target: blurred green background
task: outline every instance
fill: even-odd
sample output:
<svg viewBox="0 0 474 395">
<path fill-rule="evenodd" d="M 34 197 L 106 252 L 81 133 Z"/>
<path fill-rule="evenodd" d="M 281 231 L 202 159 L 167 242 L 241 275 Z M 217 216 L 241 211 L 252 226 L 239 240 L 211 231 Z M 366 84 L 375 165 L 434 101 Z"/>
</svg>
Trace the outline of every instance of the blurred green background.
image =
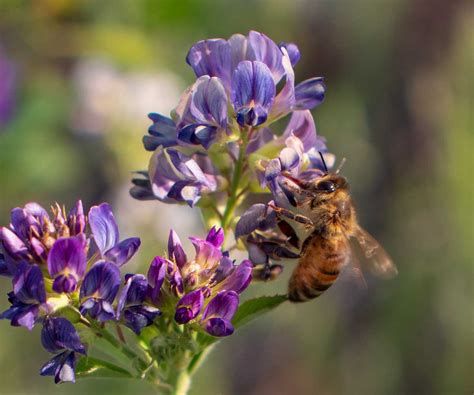
<svg viewBox="0 0 474 395">
<path fill-rule="evenodd" d="M 127 195 L 131 171 L 146 168 L 150 154 L 142 149 L 141 138 L 150 123 L 145 116 L 149 111 L 168 113 L 176 104 L 180 93 L 195 77 L 184 61 L 188 48 L 197 40 L 259 30 L 277 41 L 297 42 L 303 55 L 296 69 L 297 82 L 312 76 L 326 76 L 327 99 L 314 113 L 319 133 L 327 137 L 330 150 L 347 160 L 344 170 L 351 183 L 361 223 L 388 249 L 399 269 L 399 277 L 390 281 L 368 279 L 369 291 L 364 295 L 342 280 L 317 300 L 301 305 L 286 304 L 218 345 L 196 378 L 191 394 L 328 394 L 471 394 L 474 390 L 474 337 L 473 282 L 474 202 L 473 175 L 474 125 L 473 116 L 474 12 L 473 2 L 433 0 L 303 0 L 205 1 L 113 0 L 103 1 L 41 0 L 0 0 L 0 54 L 15 66 L 14 107 L 0 127 L 0 224 L 8 224 L 10 209 L 34 199 L 46 206 L 57 200 L 70 206 L 78 197 L 88 206 L 106 200 L 112 204 L 124 236 L 141 235 L 143 247 L 128 269 L 144 271 L 153 256 L 161 253 L 170 223 L 181 234 L 204 235 L 197 215 L 187 207 L 135 201 Z M 55 386 L 50 378 L 41 378 L 37 371 L 49 356 L 40 346 L 38 327 L 31 334 L 0 321 L 0 394 L 149 394 L 152 390 L 145 384 L 128 381 L 86 380 L 70 385 Z M 275 283 L 253 286 L 247 295 L 283 293 L 293 262 Z M 9 280 L 1 279 L 0 290 L 4 295 L 10 288 Z M 0 301 L 2 310 L 7 307 L 6 297 Z"/>
</svg>

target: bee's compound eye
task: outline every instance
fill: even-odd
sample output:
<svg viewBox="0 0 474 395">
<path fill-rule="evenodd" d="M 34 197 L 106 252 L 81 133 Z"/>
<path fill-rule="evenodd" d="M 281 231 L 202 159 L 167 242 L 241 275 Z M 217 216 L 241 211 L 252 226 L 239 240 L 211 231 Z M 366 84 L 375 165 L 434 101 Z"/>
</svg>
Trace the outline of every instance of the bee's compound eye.
<svg viewBox="0 0 474 395">
<path fill-rule="evenodd" d="M 326 192 L 328 193 L 333 192 L 336 190 L 336 186 L 333 182 L 329 181 L 321 181 L 317 186 L 318 191 Z"/>
</svg>

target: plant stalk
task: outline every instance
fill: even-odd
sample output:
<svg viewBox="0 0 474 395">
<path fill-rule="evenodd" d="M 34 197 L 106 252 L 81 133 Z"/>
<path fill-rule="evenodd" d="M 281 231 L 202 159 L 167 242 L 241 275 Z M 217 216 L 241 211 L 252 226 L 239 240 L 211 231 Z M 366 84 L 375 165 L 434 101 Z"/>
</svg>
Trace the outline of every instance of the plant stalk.
<svg viewBox="0 0 474 395">
<path fill-rule="evenodd" d="M 240 145 L 239 154 L 238 158 L 235 164 L 234 170 L 231 183 L 230 195 L 226 205 L 221 224 L 225 234 L 233 218 L 235 209 L 238 201 L 239 195 L 239 189 L 244 167 L 246 160 L 246 150 L 248 142 L 248 137 L 244 131 L 242 134 L 242 141 Z"/>
</svg>

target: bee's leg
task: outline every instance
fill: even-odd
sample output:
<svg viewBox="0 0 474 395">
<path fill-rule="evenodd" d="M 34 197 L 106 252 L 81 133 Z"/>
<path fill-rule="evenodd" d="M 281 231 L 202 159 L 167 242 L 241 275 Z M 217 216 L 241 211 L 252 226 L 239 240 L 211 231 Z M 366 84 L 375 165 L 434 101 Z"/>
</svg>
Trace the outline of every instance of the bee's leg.
<svg viewBox="0 0 474 395">
<path fill-rule="evenodd" d="M 300 244 L 300 240 L 292 226 L 287 222 L 283 220 L 278 221 L 278 226 L 280 230 L 284 235 L 288 237 L 288 243 L 297 249 L 299 249 Z"/>
<path fill-rule="evenodd" d="M 270 206 L 277 214 L 277 215 L 286 217 L 297 222 L 305 225 L 308 229 L 314 226 L 314 225 L 313 221 L 309 218 L 305 216 L 298 214 L 296 214 L 289 210 L 284 208 L 278 207 L 272 204 L 269 204 L 269 208 Z"/>
<path fill-rule="evenodd" d="M 296 259 L 300 257 L 300 255 L 292 251 L 286 247 L 291 247 L 283 237 L 281 240 L 270 239 L 265 237 L 261 235 L 252 235 L 247 238 L 247 242 L 256 245 L 267 257 L 267 259 Z"/>
</svg>

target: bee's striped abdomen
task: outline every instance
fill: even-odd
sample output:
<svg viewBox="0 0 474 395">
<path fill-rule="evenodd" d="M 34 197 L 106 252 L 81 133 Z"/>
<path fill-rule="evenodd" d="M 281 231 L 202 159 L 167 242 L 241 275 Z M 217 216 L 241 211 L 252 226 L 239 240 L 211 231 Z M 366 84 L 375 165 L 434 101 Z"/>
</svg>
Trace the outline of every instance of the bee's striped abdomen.
<svg viewBox="0 0 474 395">
<path fill-rule="evenodd" d="M 345 264 L 348 256 L 347 251 L 348 246 L 346 239 L 335 239 L 329 240 L 313 234 L 305 243 L 305 251 L 291 277 L 289 284 L 289 299 L 294 302 L 301 302 L 318 297 L 328 289 L 336 280 L 342 268 Z"/>
</svg>

